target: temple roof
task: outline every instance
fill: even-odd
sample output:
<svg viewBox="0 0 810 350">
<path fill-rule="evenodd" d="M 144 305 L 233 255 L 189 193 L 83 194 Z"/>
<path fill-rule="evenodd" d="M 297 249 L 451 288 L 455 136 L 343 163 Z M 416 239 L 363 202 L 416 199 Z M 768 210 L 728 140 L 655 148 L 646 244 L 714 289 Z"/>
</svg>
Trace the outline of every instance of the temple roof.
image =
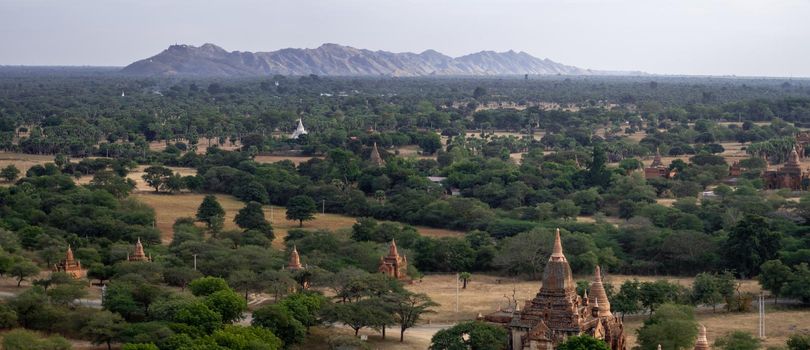
<svg viewBox="0 0 810 350">
<path fill-rule="evenodd" d="M 595 269 L 595 273 L 594 278 L 590 286 L 590 294 L 589 303 L 595 307 L 598 307 L 599 311 L 599 316 L 611 316 L 610 303 L 603 285 L 601 275 L 601 268 L 597 265 Z"/>
<path fill-rule="evenodd" d="M 309 134 L 308 133 L 304 127 L 301 118 L 298 119 L 298 124 L 296 129 L 291 136 L 292 139 L 296 139 L 300 136 L 302 135 Z"/>
<path fill-rule="evenodd" d="M 398 251 L 395 240 L 393 238 L 389 246 L 389 250 L 388 257 L 397 257 L 399 256 Z"/>
<path fill-rule="evenodd" d="M 75 259 L 74 256 L 72 249 L 70 245 L 69 244 L 67 249 L 66 256 L 66 262 L 70 263 L 74 262 Z"/>
<path fill-rule="evenodd" d="M 575 289 L 575 285 L 572 276 L 572 271 L 564 255 L 560 235 L 560 230 L 556 229 L 555 238 L 552 253 L 544 270 L 543 277 L 543 283 L 541 291 L 566 291 Z"/>
</svg>

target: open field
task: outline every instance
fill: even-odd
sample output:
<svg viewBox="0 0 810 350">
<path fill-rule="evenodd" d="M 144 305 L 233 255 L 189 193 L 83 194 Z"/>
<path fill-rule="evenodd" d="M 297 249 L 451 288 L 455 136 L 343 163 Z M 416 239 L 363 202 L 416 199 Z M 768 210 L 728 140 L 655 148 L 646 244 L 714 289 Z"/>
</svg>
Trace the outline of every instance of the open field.
<svg viewBox="0 0 810 350">
<path fill-rule="evenodd" d="M 308 161 L 315 157 L 305 156 L 285 156 L 263 155 L 258 155 L 253 159 L 258 163 L 273 163 L 278 162 L 284 160 L 289 160 L 293 162 L 296 166 L 304 162 Z M 321 156 L 316 158 L 322 158 Z"/>
<path fill-rule="evenodd" d="M 183 217 L 194 217 L 198 207 L 204 198 L 204 194 L 197 194 L 185 193 L 172 195 L 166 194 L 158 194 L 151 192 L 138 192 L 132 195 L 142 202 L 155 208 L 157 220 L 157 228 L 162 232 L 162 240 L 165 244 L 170 242 L 173 234 L 172 227 L 176 219 Z M 273 225 L 275 236 L 274 246 L 282 248 L 283 240 L 289 229 L 298 228 L 298 221 L 285 220 L 286 211 L 284 207 L 270 206 L 265 206 L 265 216 Z M 356 222 L 356 218 L 342 215 L 326 213 L 328 214 L 316 214 L 315 220 L 304 222 L 303 229 L 327 229 L 332 230 L 344 228 L 350 228 Z M 225 195 L 216 195 L 226 213 L 224 229 L 235 229 L 239 228 L 232 222 L 236 214 L 245 204 L 233 196 Z M 427 236 L 438 237 L 463 235 L 464 232 L 416 226 L 420 233 Z"/>
<path fill-rule="evenodd" d="M 15 165 L 20 171 L 20 176 L 24 176 L 28 169 L 35 165 L 41 165 L 49 162 L 53 162 L 54 158 L 54 155 L 39 155 L 19 153 L 0 152 L 0 168 L 5 167 L 11 164 Z"/>
</svg>

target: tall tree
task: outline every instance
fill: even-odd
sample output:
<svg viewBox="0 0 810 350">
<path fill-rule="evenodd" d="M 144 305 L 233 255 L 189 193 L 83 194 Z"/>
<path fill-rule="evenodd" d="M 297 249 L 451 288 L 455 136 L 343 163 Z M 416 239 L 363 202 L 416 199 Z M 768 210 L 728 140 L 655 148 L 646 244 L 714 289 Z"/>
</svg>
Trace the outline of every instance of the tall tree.
<svg viewBox="0 0 810 350">
<path fill-rule="evenodd" d="M 396 320 L 400 327 L 400 342 L 404 342 L 404 334 L 406 330 L 414 326 L 420 320 L 423 315 L 430 313 L 436 313 L 431 308 L 440 305 L 431 300 L 426 294 L 402 291 L 400 292 L 391 294 L 386 296 L 386 300 L 392 305 L 392 309 Z"/>
<path fill-rule="evenodd" d="M 120 332 L 124 329 L 126 324 L 121 316 L 106 310 L 102 310 L 92 315 L 92 316 L 81 330 L 83 336 L 90 339 L 92 343 L 96 345 L 103 344 L 107 345 L 108 350 L 112 349 L 111 343 L 118 337 Z"/>
<path fill-rule="evenodd" d="M 165 188 L 168 178 L 173 175 L 172 170 L 163 166 L 150 166 L 145 169 L 142 177 L 147 184 L 151 187 L 155 188 L 155 192 L 159 192 L 161 189 Z"/>
<path fill-rule="evenodd" d="M 461 323 L 452 327 L 438 331 L 432 338 L 429 349 L 434 350 L 463 350 L 467 349 L 484 350 L 498 350 L 505 349 L 507 345 L 508 335 L 504 328 L 479 321 L 470 321 Z"/>
<path fill-rule="evenodd" d="M 222 229 L 224 221 L 225 212 L 215 196 L 210 194 L 205 196 L 198 209 L 196 215 L 197 220 L 204 222 L 208 228 L 216 232 Z"/>
<path fill-rule="evenodd" d="M 762 264 L 760 268 L 760 272 L 758 279 L 761 286 L 773 294 L 775 303 L 778 303 L 778 298 L 783 288 L 790 280 L 792 276 L 792 272 L 790 268 L 782 263 L 780 260 L 769 260 Z"/>
<path fill-rule="evenodd" d="M 311 197 L 304 195 L 300 195 L 290 198 L 286 206 L 286 218 L 289 220 L 299 220 L 299 227 L 303 227 L 303 222 L 315 219 L 314 214 L 317 210 L 316 203 Z"/>
<path fill-rule="evenodd" d="M 640 350 L 655 350 L 660 343 L 662 350 L 675 350 L 692 348 L 698 332 L 698 325 L 695 319 L 693 311 L 690 306 L 670 304 L 666 304 L 661 306 L 655 314 L 649 319 L 645 321 L 643 326 L 637 330 L 639 346 Z"/>
<path fill-rule="evenodd" d="M 610 348 L 604 340 L 598 339 L 588 335 L 582 335 L 580 336 L 573 336 L 566 338 L 563 342 L 558 345 L 557 350 L 609 350 Z"/>
<path fill-rule="evenodd" d="M 244 208 L 240 209 L 235 217 L 234 222 L 241 228 L 245 230 L 257 230 L 264 233 L 269 239 L 273 239 L 273 230 L 271 225 L 265 218 L 261 203 L 255 202 L 249 202 Z"/>
<path fill-rule="evenodd" d="M 725 243 L 722 248 L 722 252 L 728 266 L 732 268 L 743 277 L 748 277 L 756 275 L 759 271 L 760 266 L 766 261 L 774 259 L 778 257 L 778 252 L 781 246 L 781 241 L 782 235 L 778 232 L 769 230 L 768 222 L 762 217 L 748 214 L 732 228 Z"/>
</svg>

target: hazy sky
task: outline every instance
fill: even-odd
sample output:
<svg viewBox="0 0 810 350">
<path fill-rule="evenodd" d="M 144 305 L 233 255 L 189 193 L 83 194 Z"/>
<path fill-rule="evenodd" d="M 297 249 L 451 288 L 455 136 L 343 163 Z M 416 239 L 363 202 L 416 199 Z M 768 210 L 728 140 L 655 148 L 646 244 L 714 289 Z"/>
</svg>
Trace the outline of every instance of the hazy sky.
<svg viewBox="0 0 810 350">
<path fill-rule="evenodd" d="M 428 48 L 453 56 L 484 50 L 504 51 L 511 49 L 585 68 L 608 70 L 639 70 L 652 73 L 681 74 L 796 76 L 810 77 L 810 0 L 685 0 L 681 1 L 633 0 L 347 0 L 225 0 L 0 0 L 0 65 L 123 65 L 154 55 L 174 43 L 200 45 L 210 41 L 228 50 L 269 51 L 289 47 L 315 47 L 327 42 L 377 50 L 420 52 Z"/>
</svg>

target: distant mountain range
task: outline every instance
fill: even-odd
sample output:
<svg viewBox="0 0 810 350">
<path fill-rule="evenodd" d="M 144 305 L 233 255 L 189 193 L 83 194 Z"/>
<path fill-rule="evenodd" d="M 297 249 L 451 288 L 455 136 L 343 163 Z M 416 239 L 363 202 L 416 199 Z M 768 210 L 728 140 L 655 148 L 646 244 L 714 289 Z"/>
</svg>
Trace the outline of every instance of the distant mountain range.
<svg viewBox="0 0 810 350">
<path fill-rule="evenodd" d="M 122 73 L 135 75 L 247 77 L 251 76 L 288 75 L 359 76 L 395 76 L 406 77 L 435 75 L 439 76 L 524 75 L 599 75 L 612 74 L 637 75 L 639 72 L 617 72 L 593 71 L 534 57 L 524 52 L 503 52 L 483 51 L 455 58 L 430 50 L 419 53 L 395 53 L 384 51 L 374 51 L 327 43 L 315 49 L 285 49 L 269 52 L 229 52 L 213 44 L 205 44 L 199 47 L 187 45 L 173 45 L 155 56 L 135 62 L 123 68 Z"/>
</svg>

